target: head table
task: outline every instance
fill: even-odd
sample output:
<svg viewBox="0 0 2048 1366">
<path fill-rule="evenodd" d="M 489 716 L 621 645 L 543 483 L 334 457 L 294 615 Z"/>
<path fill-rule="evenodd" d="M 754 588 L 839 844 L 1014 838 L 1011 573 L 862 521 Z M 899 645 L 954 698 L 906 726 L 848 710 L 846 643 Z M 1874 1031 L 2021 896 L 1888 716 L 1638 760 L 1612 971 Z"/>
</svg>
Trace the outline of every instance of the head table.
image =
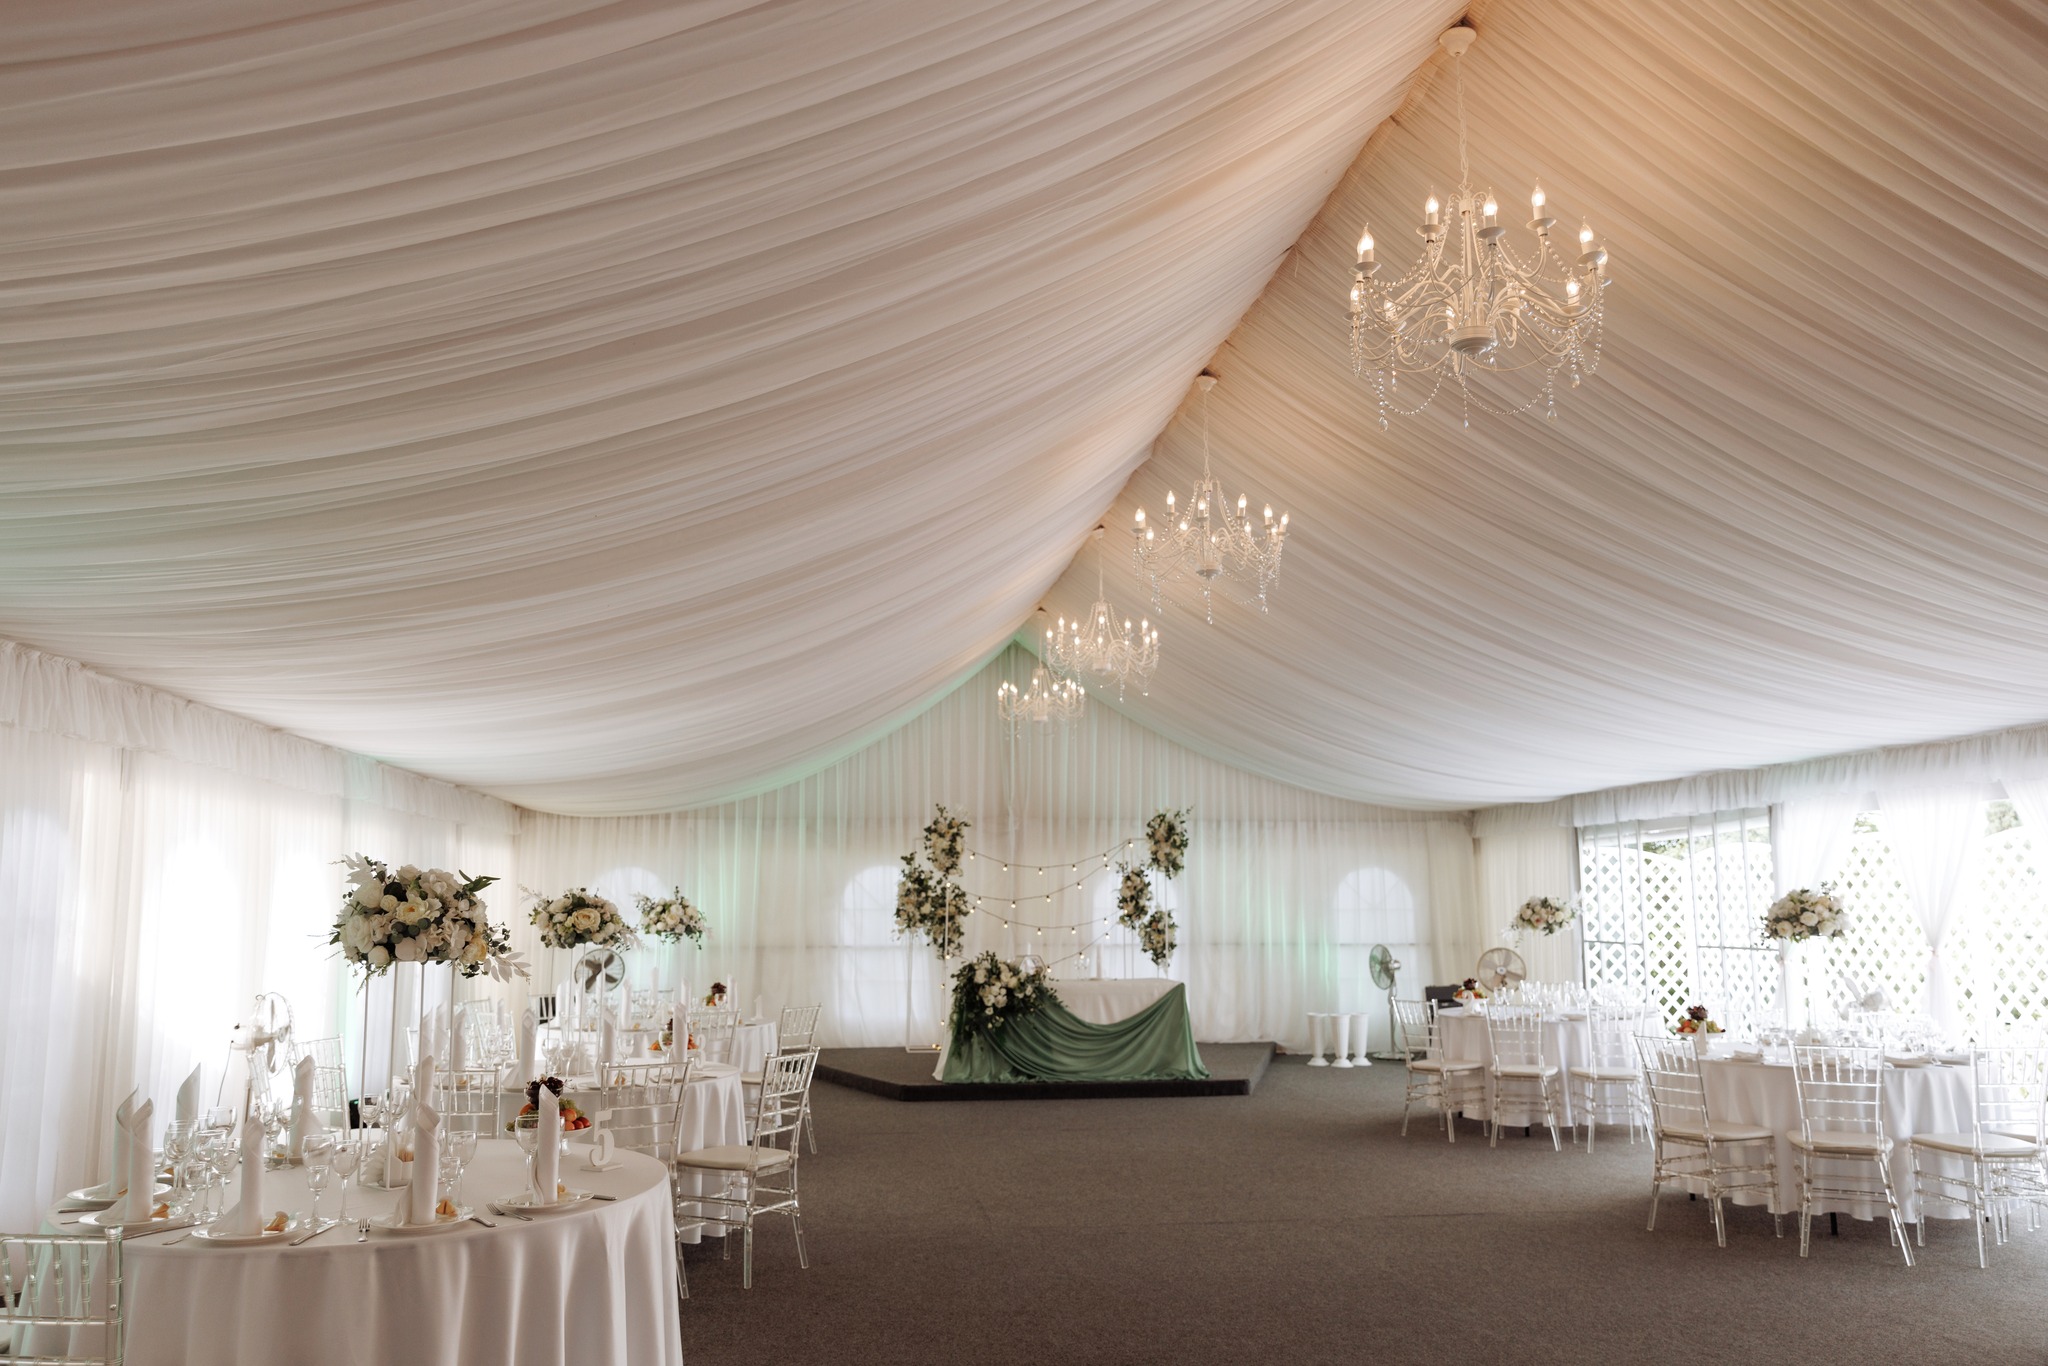
<svg viewBox="0 0 2048 1366">
<path fill-rule="evenodd" d="M 276 1363 L 431 1362 L 444 1366 L 582 1363 L 633 1366 L 681 1365 L 673 1220 L 666 1168 L 651 1158 L 624 1151 L 611 1171 L 587 1172 L 588 1147 L 571 1143 L 560 1177 L 574 1189 L 618 1197 L 524 1222 L 490 1213 L 486 1203 L 526 1190 L 526 1157 L 512 1141 L 483 1141 L 463 1180 L 463 1201 L 497 1227 L 469 1223 L 413 1236 L 372 1231 L 367 1241 L 357 1241 L 357 1216 L 389 1214 L 402 1192 L 349 1189 L 350 1221 L 299 1246 L 216 1247 L 173 1233 L 132 1240 L 126 1248 L 128 1366 L 272 1366 Z M 300 1214 L 311 1207 L 303 1168 L 266 1172 L 264 1205 Z M 329 1217 L 339 1208 L 337 1187 L 331 1184 L 320 1205 Z M 74 1216 L 50 1214 L 50 1230 Z"/>
</svg>

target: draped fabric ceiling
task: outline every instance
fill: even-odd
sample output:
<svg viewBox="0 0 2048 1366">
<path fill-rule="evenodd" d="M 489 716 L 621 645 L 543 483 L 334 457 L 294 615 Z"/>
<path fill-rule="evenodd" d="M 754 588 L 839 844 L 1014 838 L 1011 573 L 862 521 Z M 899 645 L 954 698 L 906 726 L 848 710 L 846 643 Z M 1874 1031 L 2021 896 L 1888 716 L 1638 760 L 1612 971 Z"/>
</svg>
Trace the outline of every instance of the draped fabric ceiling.
<svg viewBox="0 0 2048 1366">
<path fill-rule="evenodd" d="M 680 4 L 223 1 L 10 7 L 0 114 L 0 633 L 273 725 L 542 809 L 592 814 L 671 809 L 765 788 L 852 751 L 989 658 L 1044 599 L 1071 616 L 1094 596 L 1087 531 L 1190 482 L 1200 458 L 1188 381 L 1213 362 L 1216 463 L 1226 483 L 1297 515 L 1270 617 L 1225 602 L 1212 628 L 1178 591 L 1163 618 L 1165 665 L 1135 716 L 1209 755 L 1328 794 L 1412 806 L 1470 806 L 2011 724 L 2048 716 L 2045 183 L 2048 50 L 2041 21 L 2001 7 L 1894 0 L 1481 0 L 1468 74 L 1474 169 L 1514 218 L 1531 179 L 1602 232 L 1616 273 L 1602 373 L 1549 423 L 1432 411 L 1382 432 L 1345 364 L 1341 304 L 1360 222 L 1392 244 L 1457 163 L 1435 36 L 1461 6 L 1391 0 Z M 1111 556 L 1111 596 L 1142 609 L 1137 580 Z"/>
</svg>

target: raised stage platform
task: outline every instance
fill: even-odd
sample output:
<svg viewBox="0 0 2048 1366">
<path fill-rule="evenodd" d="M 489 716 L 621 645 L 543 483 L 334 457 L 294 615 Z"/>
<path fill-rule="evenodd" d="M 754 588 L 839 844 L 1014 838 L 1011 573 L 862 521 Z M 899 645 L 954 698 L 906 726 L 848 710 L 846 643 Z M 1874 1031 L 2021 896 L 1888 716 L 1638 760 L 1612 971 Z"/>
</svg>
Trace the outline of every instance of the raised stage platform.
<svg viewBox="0 0 2048 1366">
<path fill-rule="evenodd" d="M 1087 1082 L 941 1083 L 932 1078 L 936 1052 L 911 1053 L 899 1048 L 823 1049 L 816 1071 L 817 1078 L 899 1101 L 1051 1100 L 1232 1096 L 1251 1095 L 1277 1051 L 1274 1043 L 1199 1044 L 1202 1059 L 1211 1074 L 1207 1079 L 1147 1080 Z"/>
</svg>

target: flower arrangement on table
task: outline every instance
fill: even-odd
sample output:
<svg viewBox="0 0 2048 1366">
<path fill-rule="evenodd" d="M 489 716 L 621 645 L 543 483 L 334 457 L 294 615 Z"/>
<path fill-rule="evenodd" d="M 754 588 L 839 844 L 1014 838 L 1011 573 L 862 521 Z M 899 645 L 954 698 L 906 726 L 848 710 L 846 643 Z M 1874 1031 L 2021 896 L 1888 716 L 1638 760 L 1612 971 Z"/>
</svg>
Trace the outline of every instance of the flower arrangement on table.
<svg viewBox="0 0 2048 1366">
<path fill-rule="evenodd" d="M 1483 1001 L 1488 998 L 1489 993 L 1480 985 L 1477 979 L 1467 977 L 1454 994 L 1454 999 L 1469 1002 Z"/>
<path fill-rule="evenodd" d="M 895 916 L 895 932 L 900 935 L 923 936 L 937 948 L 943 961 L 960 954 L 964 931 L 963 922 L 971 907 L 970 897 L 950 879 L 918 864 L 916 853 L 903 855 L 903 871 L 899 879 Z"/>
<path fill-rule="evenodd" d="M 450 963 L 466 978 L 487 972 L 499 982 L 529 975 L 511 946 L 507 927 L 491 925 L 479 893 L 498 879 L 404 864 L 395 869 L 380 861 L 358 854 L 343 860 L 350 881 L 329 938 L 351 965 L 362 965 L 369 976 L 384 974 L 395 962 Z"/>
<path fill-rule="evenodd" d="M 566 1132 L 583 1130 L 592 1127 L 592 1120 L 581 1113 L 574 1102 L 564 1097 L 565 1083 L 561 1078 L 551 1076 L 529 1082 L 526 1088 L 526 1100 L 517 1114 L 523 1116 L 538 1113 L 540 1087 L 544 1085 L 557 1096 L 562 1130 Z M 516 1119 L 504 1127 L 509 1133 L 517 1128 Z"/>
<path fill-rule="evenodd" d="M 1702 1005 L 1688 1006 L 1677 1022 L 1674 1033 L 1685 1036 L 1718 1034 L 1724 1032 L 1722 1026 L 1711 1019 L 1708 1009 Z"/>
<path fill-rule="evenodd" d="M 639 932 L 673 944 L 687 937 L 701 950 L 708 925 L 704 915 L 676 888 L 665 898 L 651 898 L 643 894 L 636 895 L 635 904 L 640 917 Z"/>
<path fill-rule="evenodd" d="M 1146 827 L 1149 865 L 1169 878 L 1175 878 L 1184 870 L 1186 852 L 1189 846 L 1186 811 L 1176 809 L 1157 812 L 1149 820 Z"/>
<path fill-rule="evenodd" d="M 579 886 L 551 899 L 536 895 L 530 919 L 541 930 L 540 939 L 544 946 L 556 949 L 569 949 L 585 944 L 596 944 L 623 950 L 637 945 L 637 936 L 614 903 Z"/>
<path fill-rule="evenodd" d="M 964 834 L 972 823 L 953 814 L 943 805 L 938 805 L 933 819 L 923 829 L 923 846 L 928 862 L 940 878 L 953 878 L 960 872 L 965 849 Z"/>
<path fill-rule="evenodd" d="M 1043 965 L 1027 968 L 1001 960 L 993 951 L 986 951 L 961 966 L 953 976 L 952 1028 L 956 1036 L 983 1030 L 995 1030 L 1058 999 Z"/>
<path fill-rule="evenodd" d="M 714 982 L 712 986 L 703 999 L 702 1004 L 708 1008 L 717 1008 L 722 1006 L 728 993 L 728 987 L 722 982 Z"/>
<path fill-rule="evenodd" d="M 1534 896 L 1525 901 L 1517 911 L 1509 927 L 1511 931 L 1532 931 L 1551 936 L 1571 923 L 1578 917 L 1578 906 L 1547 896 Z"/>
<path fill-rule="evenodd" d="M 1813 937 L 1833 938 L 1843 935 L 1848 927 L 1846 909 L 1830 884 L 1823 884 L 1819 891 L 1801 888 L 1788 892 L 1765 911 L 1763 923 L 1766 938 L 1799 943 Z"/>
</svg>

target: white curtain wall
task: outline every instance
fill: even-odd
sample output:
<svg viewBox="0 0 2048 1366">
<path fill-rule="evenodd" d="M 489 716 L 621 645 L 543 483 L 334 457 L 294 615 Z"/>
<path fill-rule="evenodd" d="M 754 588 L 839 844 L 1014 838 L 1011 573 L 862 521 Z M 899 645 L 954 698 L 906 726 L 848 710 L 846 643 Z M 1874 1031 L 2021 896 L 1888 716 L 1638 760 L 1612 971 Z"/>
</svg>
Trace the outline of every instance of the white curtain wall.
<svg viewBox="0 0 2048 1366">
<path fill-rule="evenodd" d="M 1180 921 L 1180 949 L 1167 972 L 1188 982 L 1198 1038 L 1305 1043 L 1307 1010 L 1372 1011 L 1384 1031 L 1384 994 L 1371 986 L 1366 963 L 1372 944 L 1386 942 L 1402 961 L 1404 994 L 1468 961 L 1465 944 L 1446 942 L 1473 918 L 1472 844 L 1463 816 L 1390 811 L 1311 794 L 1207 759 L 1091 700 L 1085 721 L 1067 731 L 1008 736 L 994 711 L 1000 681 L 1027 682 L 1033 658 L 1014 644 L 937 704 L 887 736 L 809 778 L 749 799 L 672 815 L 631 818 L 522 817 L 521 876 L 538 891 L 585 883 L 617 900 L 677 885 L 710 915 L 709 945 L 638 954 L 640 981 L 735 979 L 741 1002 L 823 1001 L 823 1040 L 831 1046 L 898 1046 L 937 1039 L 939 1000 L 936 955 L 892 936 L 896 868 L 939 802 L 972 820 L 964 885 L 984 900 L 969 922 L 970 951 L 1039 952 L 1060 976 L 1141 976 L 1155 971 L 1113 919 L 1115 880 L 1102 856 L 1139 837 L 1151 812 L 1173 806 L 1192 814 L 1188 869 L 1162 893 Z M 539 982 L 557 979 L 564 955 L 543 954 Z"/>
<path fill-rule="evenodd" d="M 1468 932 L 1457 940 L 1462 955 L 1447 966 L 1461 976 L 1470 974 L 1483 948 L 1506 943 L 1522 955 L 1532 981 L 1577 981 L 1581 975 L 1580 926 L 1576 923 L 1551 935 L 1528 933 L 1512 936 L 1506 930 L 1520 906 L 1532 896 L 1547 895 L 1560 900 L 1570 899 L 1576 890 L 1578 857 L 1576 832 L 1568 828 L 1536 827 L 1488 835 L 1475 841 L 1478 886 L 1477 919 L 1468 922 Z"/>
<path fill-rule="evenodd" d="M 207 1102 L 222 1084 L 234 1030 L 259 992 L 276 991 L 290 999 L 298 1038 L 344 1035 L 353 1068 L 363 1011 L 326 937 L 341 883 L 335 860 L 357 848 L 390 859 L 511 873 L 516 818 L 508 805 L 391 769 L 153 691 L 101 677 L 71 662 L 0 641 L 0 1034 L 0 1228 L 29 1229 L 49 1195 L 100 1177 L 106 1116 L 132 1086 L 155 1099 L 165 1119 L 177 1085 L 196 1063 L 204 1066 Z M 389 1019 L 388 983 L 372 1003 Z"/>
</svg>

